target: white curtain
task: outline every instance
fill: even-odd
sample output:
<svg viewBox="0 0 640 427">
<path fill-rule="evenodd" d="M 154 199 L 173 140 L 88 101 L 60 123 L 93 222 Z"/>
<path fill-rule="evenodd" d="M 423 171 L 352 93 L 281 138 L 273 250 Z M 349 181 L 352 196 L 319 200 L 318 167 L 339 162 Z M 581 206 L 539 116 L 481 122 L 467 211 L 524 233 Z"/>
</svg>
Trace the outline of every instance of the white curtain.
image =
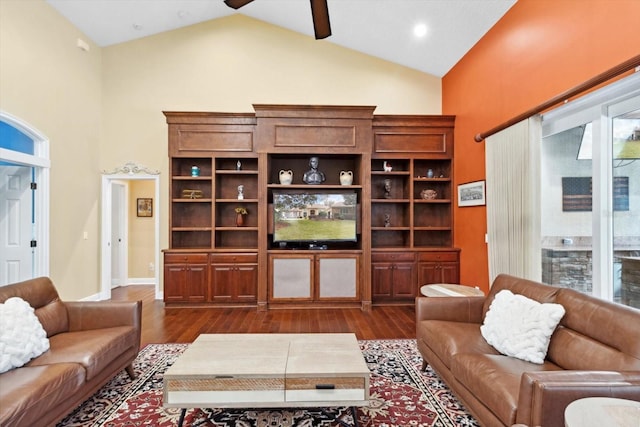
<svg viewBox="0 0 640 427">
<path fill-rule="evenodd" d="M 485 140 L 486 163 L 487 221 L 490 284 L 498 274 L 504 273 L 537 281 L 541 280 L 540 212 L 540 167 L 541 121 L 539 116 L 534 116 L 496 134 Z"/>
</svg>

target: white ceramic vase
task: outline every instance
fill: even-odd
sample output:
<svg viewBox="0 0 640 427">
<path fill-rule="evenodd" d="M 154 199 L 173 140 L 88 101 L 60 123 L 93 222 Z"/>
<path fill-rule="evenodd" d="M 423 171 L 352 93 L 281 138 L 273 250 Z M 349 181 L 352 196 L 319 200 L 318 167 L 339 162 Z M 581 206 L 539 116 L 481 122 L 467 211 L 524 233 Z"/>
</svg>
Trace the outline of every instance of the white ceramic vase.
<svg viewBox="0 0 640 427">
<path fill-rule="evenodd" d="M 281 185 L 290 185 L 292 182 L 293 178 L 293 174 L 292 170 L 280 170 L 279 173 L 279 180 Z"/>
<path fill-rule="evenodd" d="M 351 171 L 341 171 L 340 174 L 340 181 L 341 185 L 352 185 L 353 181 L 353 172 Z"/>
</svg>

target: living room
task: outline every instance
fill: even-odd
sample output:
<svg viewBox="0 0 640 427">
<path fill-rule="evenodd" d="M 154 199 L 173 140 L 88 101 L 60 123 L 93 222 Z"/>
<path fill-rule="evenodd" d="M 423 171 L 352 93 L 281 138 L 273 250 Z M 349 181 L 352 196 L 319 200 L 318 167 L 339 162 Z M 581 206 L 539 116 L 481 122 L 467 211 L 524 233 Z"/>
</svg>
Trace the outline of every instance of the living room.
<svg viewBox="0 0 640 427">
<path fill-rule="evenodd" d="M 49 139 L 52 165 L 50 201 L 65 210 L 51 209 L 49 273 L 66 299 L 83 299 L 100 293 L 101 173 L 133 161 L 160 172 L 160 198 L 168 194 L 167 126 L 161 111 L 199 111 L 250 112 L 254 103 L 376 105 L 375 114 L 455 114 L 455 183 L 464 183 L 484 179 L 484 145 L 475 142 L 473 137 L 634 56 L 636 34 L 630 21 L 637 4 L 620 0 L 614 9 L 606 2 L 594 2 L 588 7 L 576 7 L 574 2 L 517 2 L 497 25 L 442 79 L 300 36 L 239 15 L 101 49 L 94 45 L 88 53 L 77 48 L 74 41 L 85 36 L 44 2 L 9 2 L 2 2 L 3 35 L 2 110 L 34 126 Z M 457 208 L 454 212 L 454 246 L 461 248 L 460 281 L 488 290 L 489 282 L 485 208 Z M 155 209 L 160 221 L 160 249 L 168 247 L 168 202 L 161 199 Z M 618 30 L 614 36 L 600 22 L 615 22 Z M 214 31 L 214 41 L 203 36 Z M 257 80 L 255 69 L 264 70 Z"/>
<path fill-rule="evenodd" d="M 444 77 L 430 75 L 310 38 L 239 15 L 100 49 L 44 1 L 0 1 L 0 110 L 39 130 L 50 142 L 50 212 L 47 262 L 39 265 L 52 278 L 63 300 L 95 299 L 101 292 L 102 173 L 132 162 L 159 171 L 159 200 L 154 200 L 153 220 L 159 220 L 159 248 L 169 247 L 169 164 L 166 121 L 162 111 L 185 111 L 252 112 L 254 104 L 325 105 L 376 105 L 375 114 L 455 115 L 455 185 L 485 179 L 485 143 L 476 143 L 473 137 L 637 55 L 640 36 L 637 30 L 637 1 L 593 1 L 586 6 L 574 0 L 542 1 L 518 0 L 505 15 Z M 476 286 L 488 294 L 490 284 L 486 208 L 453 208 L 454 247 L 460 248 L 460 283 Z M 85 40 L 91 48 L 86 52 L 75 45 L 78 38 Z M 153 264 L 161 272 L 162 265 L 145 256 L 143 265 Z M 150 275 L 145 270 L 130 280 Z M 157 287 L 162 292 L 162 278 L 160 273 Z"/>
</svg>

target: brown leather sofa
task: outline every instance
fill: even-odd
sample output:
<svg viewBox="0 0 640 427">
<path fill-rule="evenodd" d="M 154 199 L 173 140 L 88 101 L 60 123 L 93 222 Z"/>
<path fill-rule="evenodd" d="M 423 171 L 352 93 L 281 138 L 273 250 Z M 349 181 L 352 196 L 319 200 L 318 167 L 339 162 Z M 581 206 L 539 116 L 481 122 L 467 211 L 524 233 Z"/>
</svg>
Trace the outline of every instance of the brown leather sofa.
<svg viewBox="0 0 640 427">
<path fill-rule="evenodd" d="M 112 301 L 90 302 L 62 302 L 50 278 L 43 277 L 0 287 L 0 303 L 11 297 L 20 297 L 32 306 L 49 339 L 50 349 L 21 367 L 0 374 L 0 426 L 52 426 L 93 394 L 124 368 L 131 378 L 135 378 L 132 363 L 139 351 L 141 334 L 141 302 Z"/>
<path fill-rule="evenodd" d="M 417 297 L 416 302 L 417 345 L 424 361 L 423 368 L 429 364 L 450 387 L 482 426 L 511 426 L 516 423 L 531 426 L 564 427 L 564 410 L 569 403 L 580 398 L 597 396 L 616 397 L 640 401 L 640 310 L 598 299 L 573 290 L 554 287 L 507 275 L 500 275 L 495 280 L 487 297 L 449 297 L 435 298 Z M 495 295 L 504 288 L 542 303 L 559 303 L 567 310 L 552 336 L 544 364 L 535 364 L 500 354 L 484 340 L 479 329 Z"/>
</svg>

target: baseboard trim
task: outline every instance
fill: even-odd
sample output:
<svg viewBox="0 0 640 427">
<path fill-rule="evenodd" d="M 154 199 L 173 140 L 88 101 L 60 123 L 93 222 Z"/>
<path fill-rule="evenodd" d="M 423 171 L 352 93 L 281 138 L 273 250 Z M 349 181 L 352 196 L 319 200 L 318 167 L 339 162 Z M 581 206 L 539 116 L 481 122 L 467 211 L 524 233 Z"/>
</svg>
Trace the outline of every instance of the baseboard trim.
<svg viewBox="0 0 640 427">
<path fill-rule="evenodd" d="M 155 279 L 154 277 L 150 277 L 148 278 L 128 278 L 127 283 L 127 285 L 155 285 Z"/>
</svg>

